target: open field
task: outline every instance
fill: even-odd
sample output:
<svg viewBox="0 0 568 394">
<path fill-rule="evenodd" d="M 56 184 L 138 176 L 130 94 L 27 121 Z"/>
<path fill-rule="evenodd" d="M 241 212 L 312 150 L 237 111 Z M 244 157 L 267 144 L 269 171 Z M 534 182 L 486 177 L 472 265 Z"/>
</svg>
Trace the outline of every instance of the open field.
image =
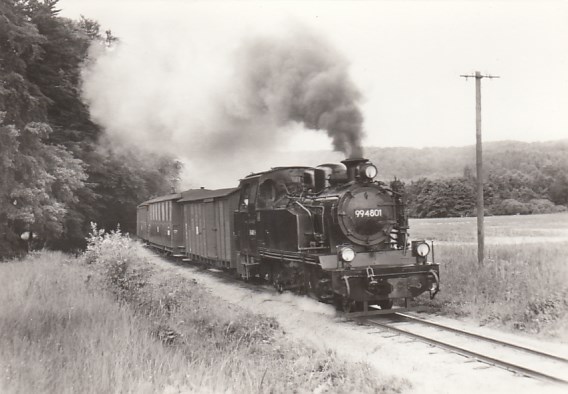
<svg viewBox="0 0 568 394">
<path fill-rule="evenodd" d="M 191 280 L 169 273 L 139 259 L 123 238 L 117 243 L 103 243 L 87 256 L 91 264 L 56 253 L 35 254 L 22 261 L 0 264 L 0 393 L 92 393 L 265 392 L 398 392 L 409 385 L 400 380 L 378 375 L 363 363 L 342 361 L 333 351 L 313 349 L 286 336 L 275 320 L 224 302 Z"/>
<path fill-rule="evenodd" d="M 486 217 L 484 221 L 486 243 L 492 245 L 531 243 L 568 242 L 568 212 L 553 214 L 504 216 L 494 216 Z M 476 218 L 472 217 L 465 218 L 427 219 L 410 219 L 411 237 L 432 239 L 442 243 L 463 244 L 476 244 L 477 240 L 476 231 Z"/>
<path fill-rule="evenodd" d="M 485 218 L 486 250 L 485 264 L 479 268 L 477 263 L 476 218 L 428 219 L 410 220 L 411 237 L 435 240 L 435 260 L 441 264 L 442 291 L 432 304 L 443 313 L 470 317 L 484 324 L 504 325 L 509 328 L 568 341 L 568 231 L 568 213 L 544 215 L 520 216 L 497 216 Z"/>
</svg>

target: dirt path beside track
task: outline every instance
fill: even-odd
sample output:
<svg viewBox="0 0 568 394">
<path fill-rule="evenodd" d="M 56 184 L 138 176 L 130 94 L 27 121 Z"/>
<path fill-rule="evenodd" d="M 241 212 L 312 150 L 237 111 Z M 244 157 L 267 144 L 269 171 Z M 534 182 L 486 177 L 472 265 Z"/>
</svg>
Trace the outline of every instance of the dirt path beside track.
<svg viewBox="0 0 568 394">
<path fill-rule="evenodd" d="M 226 301 L 275 318 L 287 334 L 312 346 L 322 349 L 330 349 L 346 360 L 367 362 L 379 372 L 389 375 L 396 375 L 407 378 L 412 384 L 411 393 L 461 393 L 513 393 L 518 394 L 539 392 L 541 394 L 566 392 L 566 387 L 545 383 L 529 378 L 517 376 L 505 370 L 470 360 L 458 355 L 404 337 L 383 332 L 379 329 L 345 321 L 337 315 L 332 307 L 308 298 L 287 293 L 280 294 L 270 289 L 257 289 L 231 282 L 218 275 L 189 266 L 179 266 L 158 257 L 151 257 L 154 262 L 165 269 L 172 270 L 178 274 L 196 280 L 212 293 Z"/>
</svg>

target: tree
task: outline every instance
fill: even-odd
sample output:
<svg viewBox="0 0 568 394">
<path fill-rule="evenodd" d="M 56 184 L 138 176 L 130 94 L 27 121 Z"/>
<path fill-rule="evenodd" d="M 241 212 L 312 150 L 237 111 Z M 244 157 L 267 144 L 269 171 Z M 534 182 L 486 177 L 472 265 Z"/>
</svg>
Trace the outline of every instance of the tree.
<svg viewBox="0 0 568 394">
<path fill-rule="evenodd" d="M 506 199 L 502 201 L 494 209 L 495 213 L 503 215 L 529 214 L 530 210 L 527 205 L 514 199 Z"/>
<path fill-rule="evenodd" d="M 98 23 L 94 21 L 84 18 L 79 22 L 64 18 L 55 17 L 53 13 L 46 11 L 45 7 L 35 6 L 30 8 L 28 15 L 30 19 L 37 26 L 38 32 L 46 39 L 41 45 L 42 52 L 40 57 L 29 63 L 27 70 L 27 78 L 40 89 L 43 95 L 49 99 L 47 111 L 48 120 L 54 131 L 50 136 L 50 140 L 58 144 L 62 144 L 71 149 L 76 145 L 88 140 L 96 141 L 100 134 L 100 128 L 91 122 L 88 109 L 82 101 L 80 92 L 81 78 L 81 68 L 88 55 L 89 48 L 92 42 L 102 39 L 98 31 Z M 53 8 L 58 1 L 51 1 Z"/>
<path fill-rule="evenodd" d="M 41 45 L 47 40 L 39 33 L 35 25 L 26 20 L 25 16 L 18 13 L 15 4 L 7 2 L 0 2 L 0 79 L 2 83 L 0 87 L 0 111 L 4 112 L 3 121 L 7 124 L 12 124 L 18 127 L 22 127 L 28 122 L 45 120 L 48 101 L 46 97 L 42 95 L 38 88 L 26 78 L 27 66 L 41 57 L 42 53 Z"/>
<path fill-rule="evenodd" d="M 28 123 L 22 130 L 13 125 L 0 124 L 0 153 L 3 159 L 0 163 L 1 182 L 0 207 L 2 214 L 0 218 L 3 240 L 13 244 L 14 236 L 30 230 L 48 243 L 64 234 L 64 221 L 70 204 L 76 201 L 75 191 L 84 187 L 86 176 L 81 161 L 76 159 L 64 148 L 44 143 L 52 129 L 46 123 Z"/>
<path fill-rule="evenodd" d="M 408 189 L 409 193 L 409 204 L 411 216 L 420 217 L 452 217 L 467 216 L 471 215 L 475 206 L 475 196 L 474 189 L 470 180 L 463 178 L 457 178 L 434 180 L 429 180 L 424 178 L 416 182 L 412 182 Z"/>
<path fill-rule="evenodd" d="M 128 230 L 135 217 L 136 204 L 154 195 L 168 192 L 175 186 L 180 167 L 172 158 L 145 155 L 140 152 L 119 153 L 115 150 L 102 148 L 100 127 L 90 120 L 88 109 L 80 98 L 81 71 L 90 54 L 90 46 L 97 43 L 102 51 L 118 41 L 108 29 L 103 35 L 98 22 L 85 18 L 75 22 L 58 16 L 58 0 L 3 0 L 0 5 L 0 165 L 0 257 L 17 245 L 17 237 L 23 230 L 32 230 L 42 236 L 44 241 L 61 248 L 81 246 L 88 231 L 89 221 L 95 221 L 112 228 L 119 222 Z"/>
<path fill-rule="evenodd" d="M 555 178 L 550 186 L 549 193 L 550 198 L 555 204 L 562 205 L 568 205 L 568 177 L 566 173 L 562 173 Z"/>
<path fill-rule="evenodd" d="M 124 232 L 135 232 L 136 208 L 138 204 L 152 197 L 168 193 L 175 189 L 179 180 L 180 163 L 166 157 L 151 155 L 136 151 L 118 152 L 108 148 L 100 148 L 96 151 L 92 152 L 89 161 L 93 163 L 90 170 L 91 175 L 89 179 L 93 184 L 93 191 L 98 197 L 95 202 L 97 216 L 96 220 L 102 228 L 113 229 L 119 224 Z"/>
</svg>

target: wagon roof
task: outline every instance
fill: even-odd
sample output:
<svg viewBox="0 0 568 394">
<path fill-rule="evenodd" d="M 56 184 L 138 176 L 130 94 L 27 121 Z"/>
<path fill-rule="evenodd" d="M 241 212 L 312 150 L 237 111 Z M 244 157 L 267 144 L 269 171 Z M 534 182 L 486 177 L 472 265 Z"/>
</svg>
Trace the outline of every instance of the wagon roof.
<svg viewBox="0 0 568 394">
<path fill-rule="evenodd" d="M 223 197 L 227 196 L 233 193 L 239 189 L 237 188 L 227 188 L 223 189 L 212 190 L 200 189 L 195 189 L 182 192 L 182 198 L 177 201 L 179 202 L 186 202 L 197 201 L 207 199 Z"/>
<path fill-rule="evenodd" d="M 172 193 L 174 194 L 170 194 L 157 197 L 146 201 L 138 205 L 141 206 L 148 205 L 154 203 L 172 200 L 176 200 L 182 197 L 183 196 L 179 193 Z"/>
</svg>

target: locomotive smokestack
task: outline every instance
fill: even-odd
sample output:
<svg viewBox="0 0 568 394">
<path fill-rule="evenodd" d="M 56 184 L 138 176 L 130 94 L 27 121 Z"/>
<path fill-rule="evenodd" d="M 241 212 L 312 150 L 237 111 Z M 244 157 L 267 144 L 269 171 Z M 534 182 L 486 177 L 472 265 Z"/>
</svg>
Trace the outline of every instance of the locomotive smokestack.
<svg viewBox="0 0 568 394">
<path fill-rule="evenodd" d="M 347 173 L 348 181 L 352 181 L 356 179 L 357 170 L 361 164 L 367 163 L 370 160 L 363 158 L 352 158 L 341 161 L 346 167 L 347 169 Z"/>
</svg>

